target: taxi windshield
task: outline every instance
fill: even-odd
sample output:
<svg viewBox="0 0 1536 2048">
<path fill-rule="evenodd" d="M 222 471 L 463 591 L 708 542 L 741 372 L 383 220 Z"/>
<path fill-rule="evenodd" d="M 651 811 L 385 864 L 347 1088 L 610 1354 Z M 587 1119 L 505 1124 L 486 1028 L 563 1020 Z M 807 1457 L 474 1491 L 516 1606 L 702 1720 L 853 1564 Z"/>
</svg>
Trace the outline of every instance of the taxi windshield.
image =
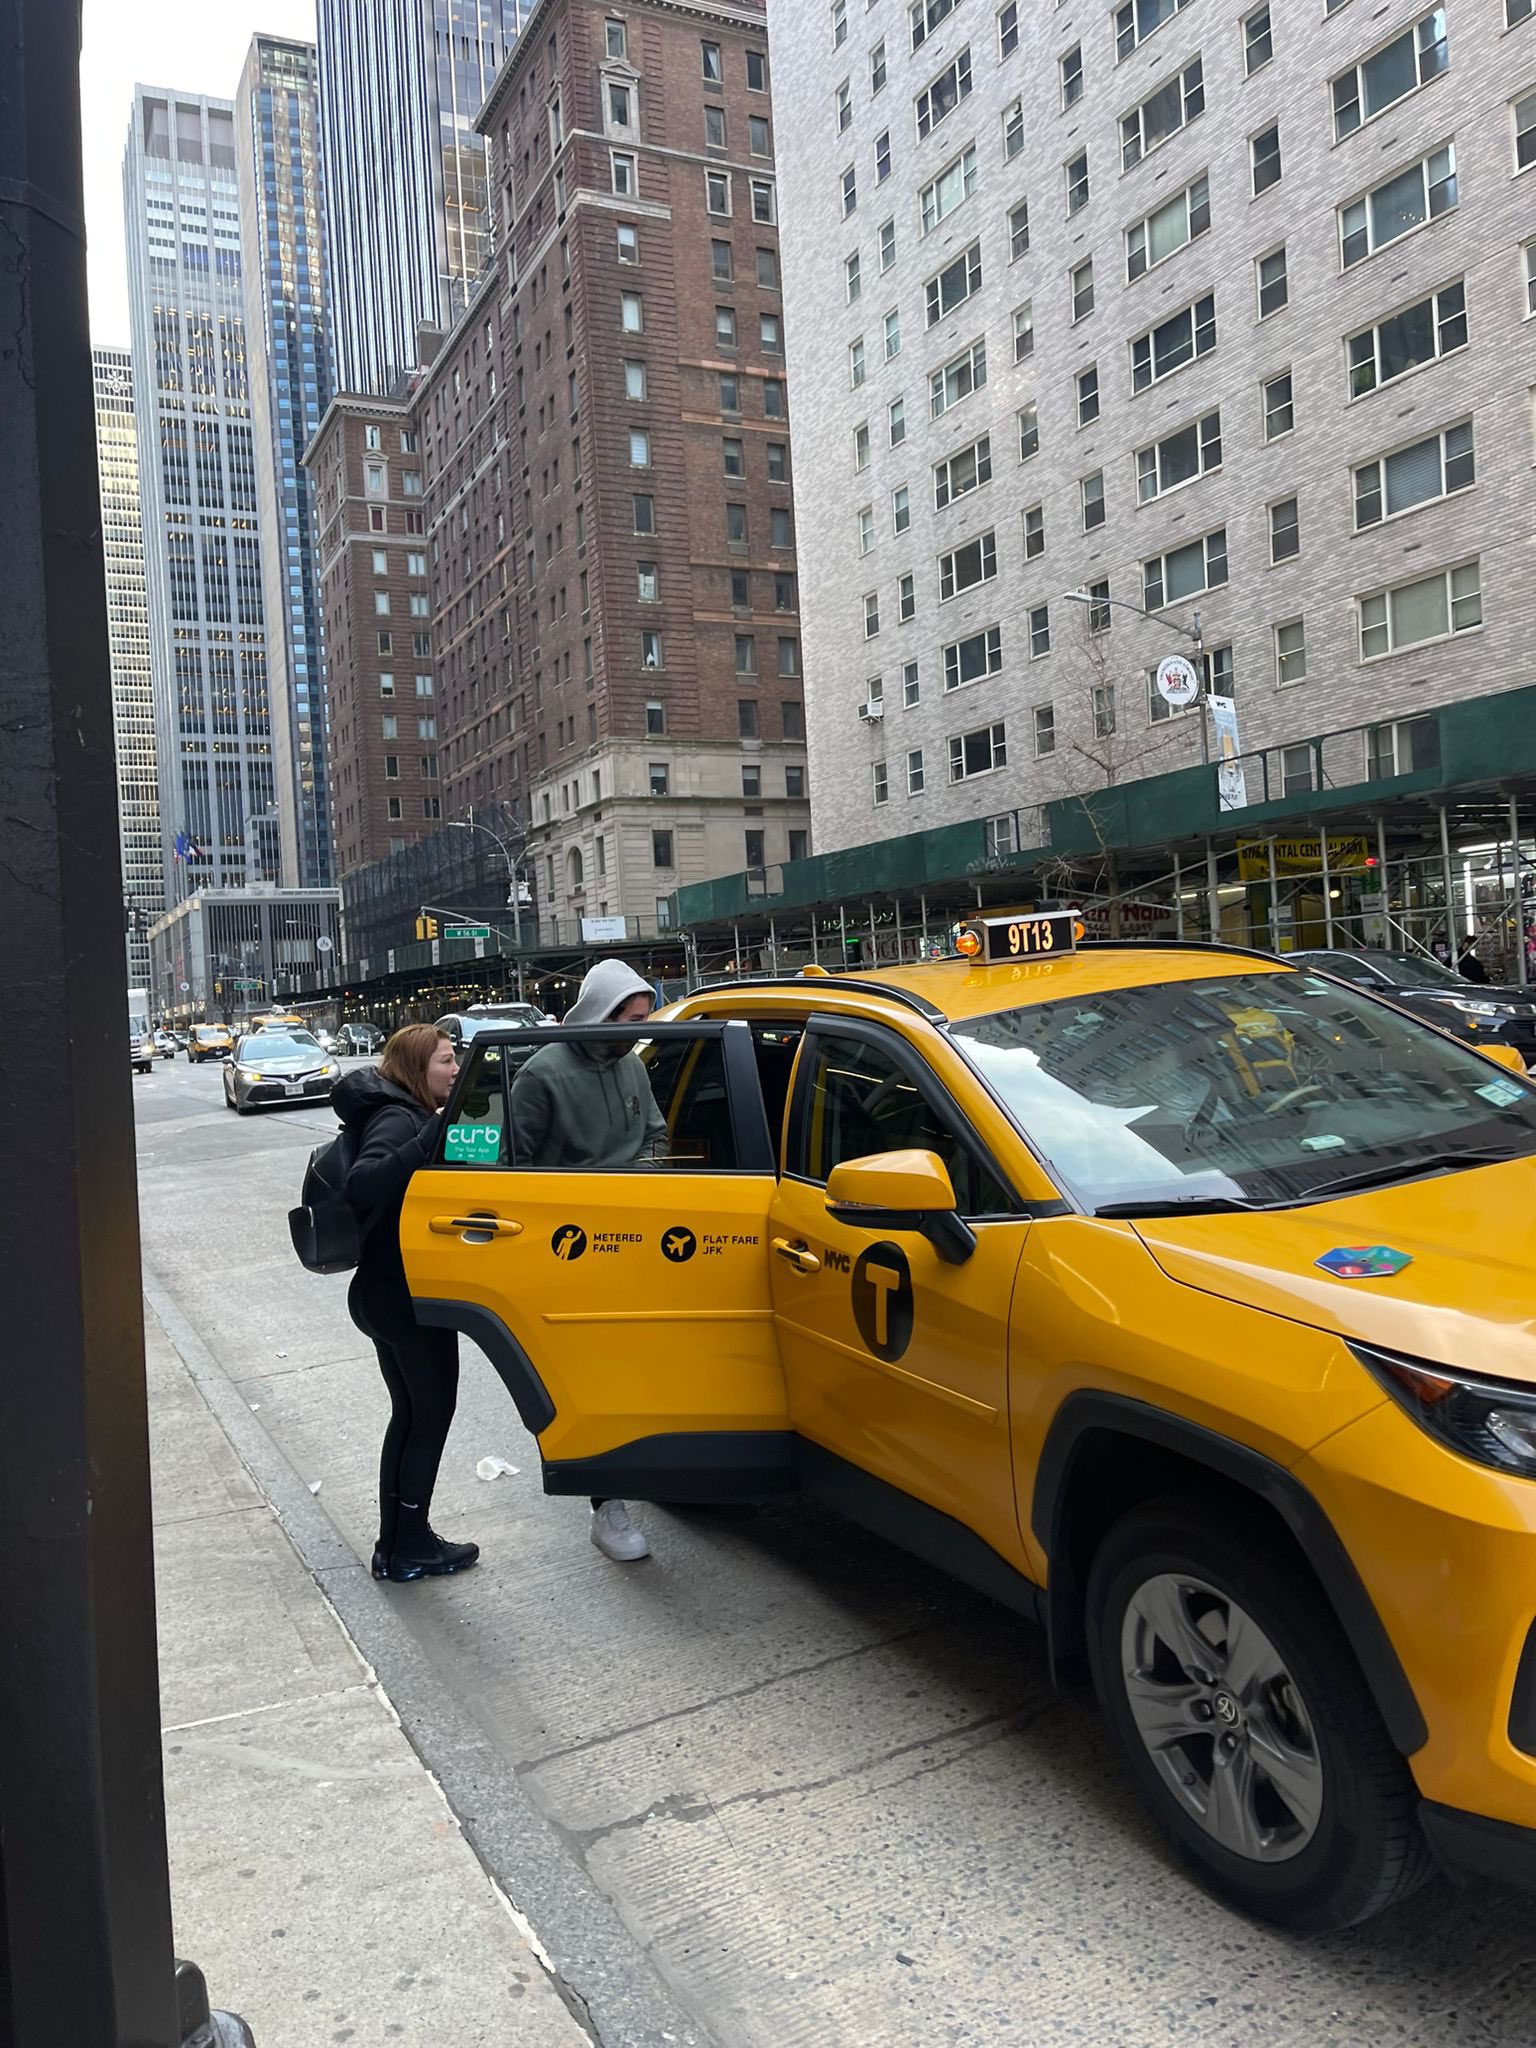
<svg viewBox="0 0 1536 2048">
<path fill-rule="evenodd" d="M 1286 1204 L 1423 1172 L 1536 1152 L 1536 1092 L 1485 1058 L 1345 986 L 1299 971 L 1150 984 L 1008 1010 L 952 1025 L 951 1038 L 979 1072 L 1065 1189 L 1089 1210 Z"/>
</svg>

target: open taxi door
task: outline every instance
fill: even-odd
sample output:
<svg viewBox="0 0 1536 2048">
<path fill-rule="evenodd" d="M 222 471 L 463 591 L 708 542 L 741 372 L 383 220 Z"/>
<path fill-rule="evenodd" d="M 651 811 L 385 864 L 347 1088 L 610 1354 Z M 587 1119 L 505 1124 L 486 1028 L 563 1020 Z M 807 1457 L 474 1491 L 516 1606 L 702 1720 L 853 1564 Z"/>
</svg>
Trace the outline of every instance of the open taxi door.
<svg viewBox="0 0 1536 2048">
<path fill-rule="evenodd" d="M 539 1444 L 546 1492 L 656 1500 L 729 1501 L 768 1496 L 794 1486 L 794 1460 L 769 1277 L 768 1212 L 775 1188 L 775 1159 L 747 1023 L 711 1022 L 527 1029 L 475 1036 L 445 1118 L 437 1156 L 409 1184 L 401 1219 L 401 1250 L 418 1321 L 463 1332 L 487 1354 Z M 616 1170 L 553 1164 L 520 1156 L 515 1082 L 520 1069 L 550 1044 L 573 1048 L 607 1092 L 619 1120 L 649 1108 L 637 1094 L 647 1083 L 667 1126 L 661 1154 Z M 568 1154 L 566 1139 L 553 1127 L 540 1146 L 547 1157 Z M 641 1056 L 645 1082 L 632 1060 L 611 1064 L 620 1040 Z"/>
</svg>

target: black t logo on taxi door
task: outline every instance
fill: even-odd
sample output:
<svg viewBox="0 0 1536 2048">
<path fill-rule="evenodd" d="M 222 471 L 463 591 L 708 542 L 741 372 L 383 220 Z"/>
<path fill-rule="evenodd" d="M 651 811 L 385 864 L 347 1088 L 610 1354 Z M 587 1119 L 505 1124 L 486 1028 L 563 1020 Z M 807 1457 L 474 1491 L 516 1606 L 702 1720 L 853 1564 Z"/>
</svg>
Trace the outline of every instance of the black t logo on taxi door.
<svg viewBox="0 0 1536 2048">
<path fill-rule="evenodd" d="M 913 1332 L 914 1308 L 910 1270 L 905 1253 L 894 1243 L 880 1242 L 859 1254 L 852 1273 L 852 1300 L 855 1320 L 867 1346 L 877 1357 L 889 1362 L 900 1358 L 909 1346 Z"/>
</svg>

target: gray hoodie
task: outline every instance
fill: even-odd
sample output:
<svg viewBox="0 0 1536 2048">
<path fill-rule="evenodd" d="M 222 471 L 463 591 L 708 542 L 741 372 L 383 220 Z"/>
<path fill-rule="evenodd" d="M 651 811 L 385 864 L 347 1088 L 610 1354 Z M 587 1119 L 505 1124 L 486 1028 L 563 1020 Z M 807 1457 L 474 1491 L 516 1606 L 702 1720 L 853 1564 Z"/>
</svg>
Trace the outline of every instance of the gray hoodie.
<svg viewBox="0 0 1536 2048">
<path fill-rule="evenodd" d="M 511 1090 L 513 1158 L 516 1167 L 602 1170 L 627 1167 L 641 1157 L 662 1158 L 667 1150 L 667 1127 L 653 1096 L 645 1064 L 625 1041 L 546 1044 L 518 1072 Z M 651 985 L 620 959 L 600 960 L 585 976 L 578 997 L 562 1021 L 568 1024 L 597 1024 L 608 1021 L 634 994 L 654 995 Z"/>
</svg>

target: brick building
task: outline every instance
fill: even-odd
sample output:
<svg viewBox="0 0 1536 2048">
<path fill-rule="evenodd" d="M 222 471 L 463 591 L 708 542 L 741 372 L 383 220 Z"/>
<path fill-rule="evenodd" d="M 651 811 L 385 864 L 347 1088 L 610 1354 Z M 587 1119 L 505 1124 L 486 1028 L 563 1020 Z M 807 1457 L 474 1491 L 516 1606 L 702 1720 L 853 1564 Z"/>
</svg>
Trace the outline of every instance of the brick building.
<svg viewBox="0 0 1536 2048">
<path fill-rule="evenodd" d="M 429 595 L 422 464 L 410 408 L 404 403 L 344 394 L 332 400 L 303 459 L 315 489 L 330 731 L 331 813 L 337 876 L 401 849 L 440 825 L 443 809 Z"/>
<path fill-rule="evenodd" d="M 667 927 L 669 894 L 681 883 L 792 858 L 808 850 L 804 717 L 766 31 L 760 11 L 545 0 L 502 69 L 479 121 L 490 147 L 496 262 L 422 374 L 412 401 L 423 457 L 446 809 L 502 804 L 526 818 L 542 938 L 574 938 L 579 917 L 625 916 L 633 938 Z"/>
</svg>

